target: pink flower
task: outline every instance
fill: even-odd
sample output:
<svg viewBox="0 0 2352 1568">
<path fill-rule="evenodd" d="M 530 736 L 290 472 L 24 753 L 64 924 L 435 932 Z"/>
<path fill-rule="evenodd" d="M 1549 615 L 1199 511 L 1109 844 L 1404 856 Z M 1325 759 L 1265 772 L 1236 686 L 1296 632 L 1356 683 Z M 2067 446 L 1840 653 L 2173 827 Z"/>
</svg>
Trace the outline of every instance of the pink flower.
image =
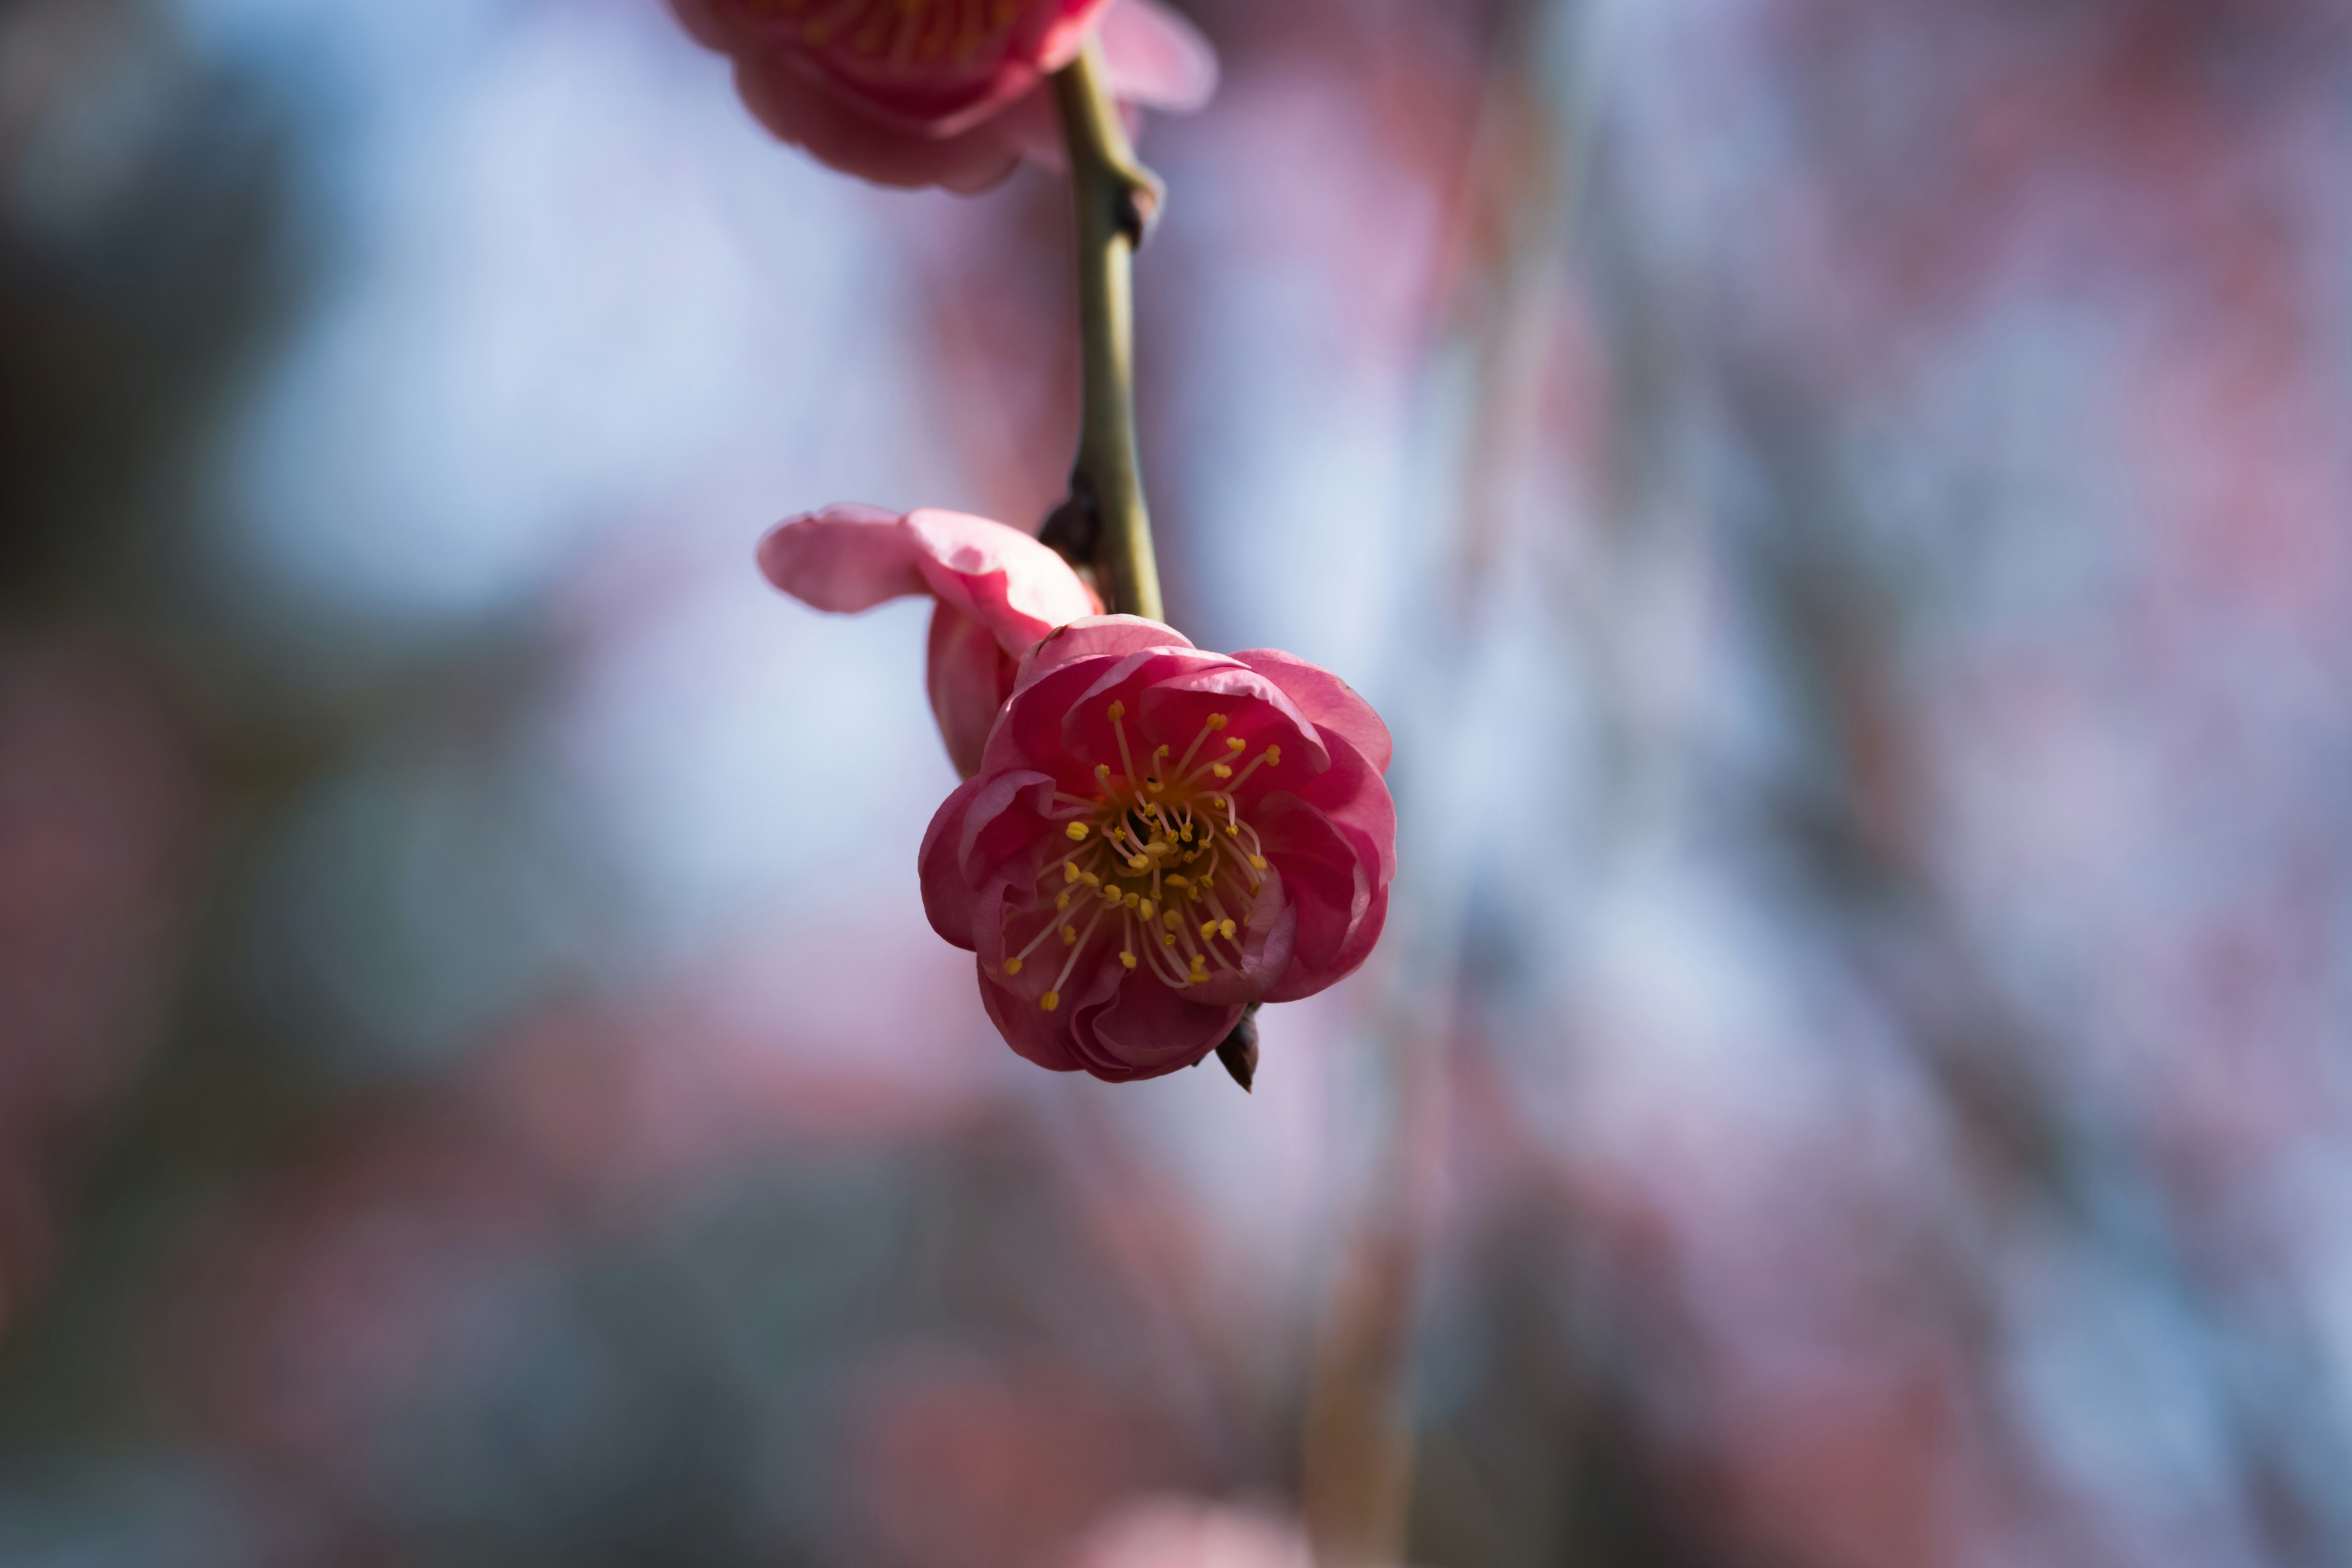
<svg viewBox="0 0 2352 1568">
<path fill-rule="evenodd" d="M 1060 138 L 1044 78 L 1076 58 L 1089 28 L 1100 26 L 1108 85 L 1121 102 L 1181 111 L 1200 108 L 1213 89 L 1217 69 L 1213 51 L 1186 21 L 1150 0 L 673 0 L 674 8 L 697 39 L 735 59 L 738 88 L 751 110 L 773 133 L 836 169 L 884 184 L 980 191 L 1006 179 L 1025 154 L 1056 161 Z"/>
<path fill-rule="evenodd" d="M 1013 1050 L 1042 1066 L 1119 1080 L 1155 1077 L 1194 1063 L 1216 1047 L 1255 1002 L 1283 1002 L 1316 994 L 1358 968 L 1380 936 L 1394 868 L 1395 812 L 1382 776 L 1390 758 L 1390 736 L 1371 708 L 1332 673 L 1281 652 L 1208 653 L 1160 623 L 1127 616 L 1082 619 L 1046 637 L 1024 661 L 975 773 L 937 812 L 920 849 L 919 872 L 928 917 L 945 940 L 976 952 L 983 1004 Z"/>
<path fill-rule="evenodd" d="M 1100 601 L 1058 554 L 1024 533 L 985 519 L 928 508 L 899 516 L 867 506 L 837 505 L 780 523 L 760 543 L 760 566 L 772 585 L 820 610 L 853 614 L 898 597 L 928 594 L 937 601 L 929 638 L 928 687 L 931 704 L 951 759 L 966 779 L 975 773 L 998 709 L 1012 691 L 1022 657 L 1054 628 L 1101 612 Z"/>
</svg>

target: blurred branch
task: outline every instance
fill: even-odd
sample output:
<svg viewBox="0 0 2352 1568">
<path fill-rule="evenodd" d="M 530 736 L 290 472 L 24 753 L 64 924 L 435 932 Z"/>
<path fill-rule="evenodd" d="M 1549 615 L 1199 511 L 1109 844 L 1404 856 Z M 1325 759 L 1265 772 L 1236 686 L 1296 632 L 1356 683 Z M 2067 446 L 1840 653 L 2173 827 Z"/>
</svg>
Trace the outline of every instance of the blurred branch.
<svg viewBox="0 0 2352 1568">
<path fill-rule="evenodd" d="M 1083 363 L 1083 426 L 1068 500 L 1047 525 L 1046 542 L 1096 568 L 1108 610 L 1165 619 L 1139 468 L 1133 405 L 1133 255 L 1156 216 L 1164 191 L 1160 182 L 1137 162 L 1105 77 L 1098 42 L 1089 42 L 1079 57 L 1052 79 L 1068 150 L 1076 213 Z"/>
</svg>

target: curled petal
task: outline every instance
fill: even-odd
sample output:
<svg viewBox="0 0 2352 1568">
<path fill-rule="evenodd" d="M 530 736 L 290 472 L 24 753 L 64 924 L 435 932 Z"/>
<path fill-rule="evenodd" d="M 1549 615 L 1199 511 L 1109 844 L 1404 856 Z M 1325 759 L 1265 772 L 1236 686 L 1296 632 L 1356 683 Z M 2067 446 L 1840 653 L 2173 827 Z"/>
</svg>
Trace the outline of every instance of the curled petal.
<svg viewBox="0 0 2352 1568">
<path fill-rule="evenodd" d="M 777 588 L 817 608 L 840 614 L 862 611 L 893 598 L 928 593 L 982 624 L 1007 653 L 1018 658 L 1056 626 L 1094 614 L 1100 607 L 1092 592 L 1059 555 L 1027 534 L 990 520 L 929 508 L 898 516 L 866 505 L 841 504 L 788 520 L 767 533 L 758 551 L 761 571 Z"/>
<path fill-rule="evenodd" d="M 929 594 L 938 601 L 928 648 L 927 683 L 935 716 L 958 773 L 969 777 L 979 766 L 989 733 L 1025 652 L 1057 626 L 1091 615 L 1100 607 L 1092 592 L 1059 555 L 1024 533 L 988 520 L 929 508 L 898 516 L 871 507 L 844 503 L 791 520 L 770 531 L 758 550 L 761 570 L 776 587 L 821 610 L 852 614 L 897 597 Z"/>
</svg>

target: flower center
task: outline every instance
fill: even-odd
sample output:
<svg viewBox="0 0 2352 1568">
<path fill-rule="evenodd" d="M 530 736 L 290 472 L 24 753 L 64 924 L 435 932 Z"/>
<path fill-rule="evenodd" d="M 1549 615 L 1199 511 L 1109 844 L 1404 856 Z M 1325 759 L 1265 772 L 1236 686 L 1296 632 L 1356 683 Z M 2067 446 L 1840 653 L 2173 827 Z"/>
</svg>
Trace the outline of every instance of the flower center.
<svg viewBox="0 0 2352 1568">
<path fill-rule="evenodd" d="M 741 0 L 751 13 L 764 18 L 798 19 L 800 42 L 811 47 L 841 47 L 859 55 L 902 66 L 913 63 L 930 65 L 946 58 L 961 66 L 1000 46 L 1024 9 L 1024 0 Z"/>
<path fill-rule="evenodd" d="M 1247 742 L 1223 736 L 1229 716 L 1213 712 L 1180 758 L 1163 744 L 1140 756 L 1127 731 L 1125 704 L 1115 700 L 1108 708 L 1118 754 L 1094 766 L 1098 791 L 1091 797 L 1056 791 L 1055 814 L 1072 847 L 1040 871 L 1039 898 L 1053 894 L 1039 928 L 1005 962 L 1005 973 L 1016 974 L 1057 936 L 1065 952 L 1058 977 L 1039 1000 L 1044 1011 L 1058 1009 L 1061 988 L 1098 938 L 1117 941 L 1118 960 L 1128 970 L 1142 969 L 1179 991 L 1241 968 L 1241 937 L 1268 867 L 1257 835 L 1241 813 L 1234 793 L 1261 768 L 1280 766 L 1280 746 L 1272 743 L 1247 758 Z"/>
</svg>

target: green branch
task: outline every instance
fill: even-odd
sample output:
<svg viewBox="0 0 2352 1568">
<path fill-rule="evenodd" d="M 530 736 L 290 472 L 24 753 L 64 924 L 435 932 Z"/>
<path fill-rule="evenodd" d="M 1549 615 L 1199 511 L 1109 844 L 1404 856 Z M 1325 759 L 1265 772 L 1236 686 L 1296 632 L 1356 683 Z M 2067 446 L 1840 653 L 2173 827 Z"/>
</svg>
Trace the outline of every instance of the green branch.
<svg viewBox="0 0 2352 1568">
<path fill-rule="evenodd" d="M 1056 544 L 1074 550 L 1094 566 L 1108 610 L 1165 620 L 1138 457 L 1133 400 L 1133 255 L 1158 211 L 1164 187 L 1137 162 L 1105 77 L 1098 42 L 1090 41 L 1078 58 L 1052 79 L 1067 146 L 1076 216 L 1077 271 L 1083 355 L 1083 426 L 1072 481 L 1072 502 L 1079 516 L 1076 530 L 1056 529 Z"/>
</svg>

